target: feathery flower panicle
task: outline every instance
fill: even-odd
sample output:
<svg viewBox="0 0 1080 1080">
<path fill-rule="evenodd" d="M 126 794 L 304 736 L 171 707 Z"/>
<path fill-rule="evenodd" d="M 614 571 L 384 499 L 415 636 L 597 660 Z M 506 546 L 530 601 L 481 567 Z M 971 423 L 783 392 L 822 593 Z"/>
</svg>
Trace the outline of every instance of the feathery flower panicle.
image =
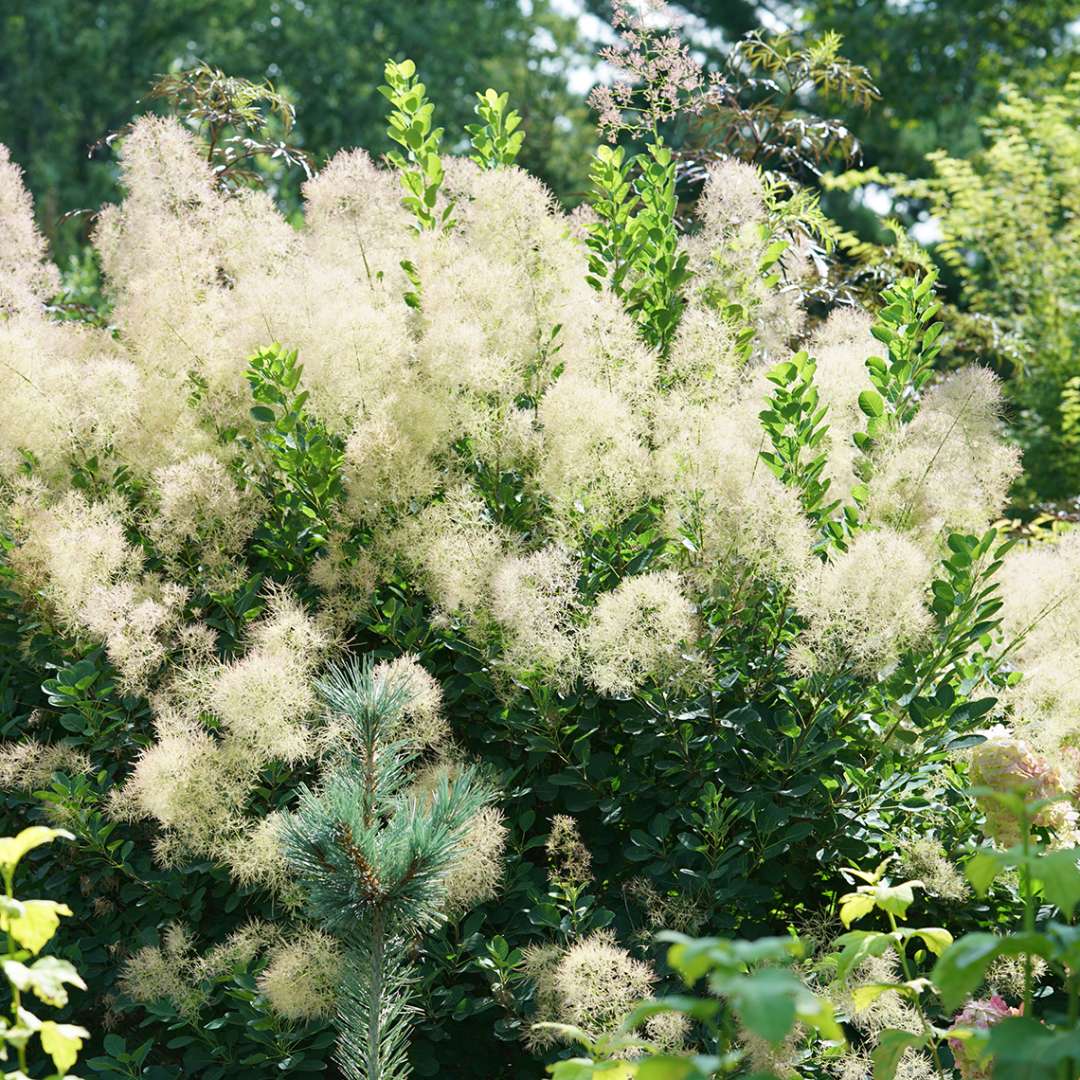
<svg viewBox="0 0 1080 1080">
<path fill-rule="evenodd" d="M 637 508 L 646 495 L 649 481 L 649 455 L 641 440 L 642 424 L 618 393 L 567 373 L 546 392 L 537 411 L 544 436 L 537 478 L 541 488 L 551 500 L 558 519 L 570 540 L 581 526 L 597 530 L 614 524 Z"/>
<path fill-rule="evenodd" d="M 849 1017 L 853 1026 L 872 1039 L 889 1029 L 915 1033 L 923 1030 L 919 1014 L 904 997 L 893 991 L 884 992 L 862 1008 L 856 1006 L 850 990 L 860 987 L 899 982 L 901 973 L 899 958 L 892 949 L 880 956 L 867 958 L 850 974 L 844 984 L 834 983 L 829 989 L 829 995 L 838 1011 Z"/>
<path fill-rule="evenodd" d="M 54 505 L 29 512 L 17 534 L 22 543 L 9 556 L 17 574 L 17 582 L 39 593 L 61 626 L 76 631 L 85 627 L 85 608 L 95 590 L 138 576 L 142 570 L 142 554 L 126 540 L 124 515 L 118 502 L 90 502 L 80 491 L 72 490 L 63 495 Z"/>
<path fill-rule="evenodd" d="M 138 583 L 124 582 L 94 588 L 80 610 L 80 620 L 88 632 L 104 641 L 109 659 L 120 675 L 120 686 L 128 693 L 146 692 L 152 678 L 167 661 L 174 632 L 179 624 L 188 595 L 187 589 L 180 585 L 147 577 Z"/>
<path fill-rule="evenodd" d="M 611 292 L 599 293 L 589 289 L 587 296 L 574 297 L 574 308 L 566 312 L 556 342 L 558 350 L 553 357 L 569 375 L 613 393 L 628 404 L 635 415 L 648 416 L 655 402 L 659 372 L 658 355 L 641 338 L 636 325 Z"/>
<path fill-rule="evenodd" d="M 806 573 L 794 585 L 794 606 L 808 624 L 789 660 L 795 670 L 803 672 L 850 670 L 865 678 L 873 678 L 896 661 L 904 649 L 919 645 L 933 624 L 923 599 L 931 577 L 930 559 L 914 542 L 892 530 L 882 529 L 858 533 L 844 554 L 835 553 L 830 561 Z"/>
<path fill-rule="evenodd" d="M 711 304 L 691 301 L 685 309 L 672 343 L 665 366 L 665 381 L 670 389 L 669 398 L 682 399 L 696 406 L 730 402 L 736 398 L 743 373 L 742 359 L 737 350 L 736 329 L 730 318 Z"/>
<path fill-rule="evenodd" d="M 124 993 L 134 1000 L 149 1004 L 164 999 L 171 1002 L 183 1018 L 190 1022 L 195 1022 L 207 999 L 206 992 L 196 985 L 194 975 L 196 962 L 194 944 L 191 934 L 185 927 L 175 923 L 166 928 L 161 946 L 144 946 L 134 953 L 125 963 L 121 972 L 120 985 Z"/>
<path fill-rule="evenodd" d="M 241 492 L 224 465 L 209 453 L 203 452 L 155 470 L 151 476 L 156 495 L 155 511 L 147 523 L 146 530 L 158 553 L 167 560 L 176 560 L 186 547 L 191 547 L 202 561 L 213 569 L 223 566 L 236 556 L 257 525 L 261 508 L 252 488 Z"/>
<path fill-rule="evenodd" d="M 574 616 L 578 608 L 577 580 L 580 570 L 579 562 L 561 546 L 550 546 L 527 555 L 506 557 L 495 567 L 491 583 L 491 613 L 503 632 L 503 651 L 499 661 L 516 677 L 539 674 L 545 682 L 566 689 L 578 674 L 579 662 Z"/>
<path fill-rule="evenodd" d="M 1080 652 L 1080 609 L 1072 599 L 1080 593 L 1080 531 L 1073 531 L 1056 540 L 1016 547 L 1008 553 L 1000 573 L 1003 629 L 1007 642 L 1017 642 L 1013 660 L 1023 676 L 1020 682 L 1006 691 L 1002 699 L 1020 733 L 1043 754 L 1058 758 L 1060 749 L 1080 746 L 1080 677 L 1075 659 Z"/>
<path fill-rule="evenodd" d="M 59 273 L 48 259 L 46 242 L 34 223 L 32 201 L 23 181 L 22 169 L 12 161 L 7 147 L 0 143 L 0 318 L 19 313 L 35 313 L 56 294 L 60 285 Z"/>
<path fill-rule="evenodd" d="M 767 249 L 775 238 L 769 227 L 761 176 L 756 168 L 731 159 L 712 165 L 696 210 L 702 228 L 683 242 L 693 272 L 685 317 L 689 333 L 705 311 L 709 322 L 727 322 L 726 307 L 735 302 L 742 312 L 718 343 L 718 352 L 731 348 L 730 335 L 747 327 L 753 330 L 752 357 L 755 363 L 789 357 L 793 343 L 804 327 L 805 315 L 799 303 L 797 290 L 770 287 L 760 270 Z M 800 278 L 807 272 L 806 260 L 796 247 L 782 253 L 778 266 L 786 278 Z"/>
<path fill-rule="evenodd" d="M 825 421 L 829 427 L 827 464 L 825 474 L 831 481 L 829 497 L 850 501 L 851 489 L 863 479 L 854 472 L 859 455 L 852 438 L 855 433 L 865 429 L 867 419 L 858 404 L 859 394 L 871 388 L 865 359 L 881 352 L 881 345 L 869 333 L 873 320 L 867 313 L 851 308 L 835 309 L 813 337 L 810 350 L 816 361 L 814 383 L 819 392 L 821 404 L 829 408 Z"/>
<path fill-rule="evenodd" d="M 581 887 L 592 879 L 592 856 L 581 838 L 577 824 L 572 816 L 559 814 L 552 817 L 546 846 L 549 876 L 552 880 Z"/>
<path fill-rule="evenodd" d="M 406 654 L 389 661 L 381 661 L 373 668 L 372 677 L 374 681 L 399 690 L 404 694 L 399 714 L 393 725 L 393 739 L 405 741 L 416 748 L 437 747 L 449 737 L 449 728 L 442 710 L 443 696 L 440 684 L 422 665 L 416 655 Z"/>
<path fill-rule="evenodd" d="M 962 874 L 949 858 L 940 842 L 928 837 L 915 837 L 902 843 L 899 850 L 897 864 L 897 873 L 902 880 L 921 880 L 928 894 L 947 901 L 966 901 L 971 895 L 970 888 Z"/>
<path fill-rule="evenodd" d="M 400 557 L 418 573 L 432 598 L 444 612 L 461 614 L 466 617 L 479 617 L 488 604 L 491 573 L 509 545 L 509 537 L 505 530 L 493 522 L 484 503 L 469 487 L 462 485 L 452 490 L 439 502 L 433 503 L 419 515 L 406 522 L 397 535 L 394 546 Z"/>
<path fill-rule="evenodd" d="M 270 595 L 267 615 L 250 631 L 251 648 L 243 657 L 222 665 L 210 676 L 209 705 L 222 722 L 224 729 L 261 762 L 277 759 L 296 762 L 313 752 L 311 729 L 307 722 L 317 708 L 312 682 L 317 665 L 329 649 L 330 642 L 312 618 L 287 593 L 279 592 Z"/>
<path fill-rule="evenodd" d="M 446 873 L 445 882 L 446 895 L 445 906 L 450 918 L 460 917 L 477 905 L 495 897 L 504 872 L 505 848 L 508 832 L 502 811 L 491 805 L 480 809 L 465 830 L 460 847 Z"/>
<path fill-rule="evenodd" d="M 332 1017 L 335 1012 L 338 990 L 344 970 L 344 959 L 339 943 L 332 937 L 319 929 L 304 929 L 272 950 L 268 965 L 258 978 L 258 986 L 275 1013 L 289 1021 L 305 1021 Z"/>
<path fill-rule="evenodd" d="M 657 976 L 648 964 L 634 958 L 617 943 L 613 933 L 601 929 L 570 946 L 561 957 L 554 971 L 554 985 L 560 1001 L 559 1018 L 562 1022 L 577 1025 L 594 1034 L 613 1031 L 633 1007 L 649 994 Z"/>
<path fill-rule="evenodd" d="M 684 650 L 692 648 L 697 632 L 695 608 L 681 591 L 678 576 L 669 570 L 625 577 L 616 588 L 600 596 L 583 633 L 582 644 L 589 681 L 604 694 L 632 695 L 649 681 L 662 683 L 670 679 L 681 681 L 695 676 L 695 665 L 684 657 Z"/>
<path fill-rule="evenodd" d="M 359 520 L 374 521 L 384 514 L 407 509 L 412 502 L 426 499 L 434 493 L 445 476 L 438 459 L 447 451 L 453 430 L 451 413 L 446 403 L 431 385 L 415 381 L 405 381 L 356 424 L 346 442 L 344 473 L 351 510 Z"/>
<path fill-rule="evenodd" d="M 623 889 L 627 896 L 637 901 L 644 909 L 649 931 L 666 929 L 689 935 L 699 934 L 707 922 L 709 913 L 704 903 L 689 894 L 669 889 L 662 894 L 647 878 L 639 877 L 630 880 Z M 647 938 L 652 939 L 654 933 L 650 932 Z"/>
<path fill-rule="evenodd" d="M 141 374 L 105 331 L 69 323 L 52 322 L 40 315 L 18 314 L 0 320 L 0 397 L 6 405 L 0 420 L 0 474 L 14 475 L 23 462 L 23 451 L 33 455 L 36 474 L 61 487 L 68 481 L 72 465 L 97 457 L 102 467 L 126 456 L 123 451 L 137 434 L 145 404 Z"/>
<path fill-rule="evenodd" d="M 669 535 L 681 542 L 685 575 L 704 591 L 722 578 L 736 579 L 747 573 L 789 582 L 809 570 L 814 537 L 795 491 L 781 483 L 760 460 L 762 435 L 756 418 L 749 409 L 686 406 L 665 411 L 656 424 L 659 445 L 656 456 L 659 492 L 664 494 Z"/>
<path fill-rule="evenodd" d="M 48 785 L 56 772 L 62 772 L 75 776 L 89 772 L 91 768 L 90 758 L 85 752 L 61 743 L 45 744 L 33 738 L 24 737 L 18 741 L 0 744 L 0 790 L 30 792 Z"/>
<path fill-rule="evenodd" d="M 987 986 L 994 995 L 1019 999 L 1023 997 L 1027 971 L 1026 957 L 1020 956 L 999 956 L 994 960 L 986 971 L 985 980 Z M 1050 970 L 1046 961 L 1040 957 L 1031 957 L 1031 974 L 1033 985 L 1037 986 L 1046 980 Z"/>
<path fill-rule="evenodd" d="M 903 532 L 911 532 L 933 540 L 946 529 L 980 531 L 1002 511 L 1009 487 L 1020 471 L 1019 451 L 1003 442 L 1000 423 L 1001 393 L 997 379 L 988 369 L 970 367 L 954 373 L 927 392 L 916 418 L 883 442 L 873 455 L 873 474 L 869 484 L 869 516 L 874 521 L 886 523 Z"/>
<path fill-rule="evenodd" d="M 132 819 L 151 817 L 164 827 L 159 854 L 164 865 L 181 864 L 192 856 L 216 855 L 224 837 L 228 836 L 230 824 L 241 813 L 258 770 L 248 754 L 215 742 L 210 734 L 192 727 L 187 730 L 176 730 L 162 736 L 141 754 L 124 786 L 110 793 L 110 807 L 113 817 Z"/>
<path fill-rule="evenodd" d="M 284 896 L 289 892 L 290 875 L 281 840 L 282 815 L 279 810 L 253 822 L 240 818 L 236 819 L 235 832 L 217 843 L 221 859 L 228 868 L 231 878 L 242 886 L 259 885 L 279 896 Z"/>
<path fill-rule="evenodd" d="M 355 280 L 373 289 L 379 275 L 398 271 L 396 253 L 409 233 L 409 214 L 401 205 L 399 180 L 392 171 L 378 167 L 364 150 L 341 150 L 311 179 L 303 185 L 307 245 L 318 262 L 328 265 L 343 265 L 360 270 Z"/>
<path fill-rule="evenodd" d="M 255 919 L 238 928 L 204 954 L 196 959 L 193 965 L 195 976 L 198 980 L 219 978 L 238 968 L 243 969 L 250 965 L 262 950 L 279 939 L 278 931 L 268 923 Z"/>
<path fill-rule="evenodd" d="M 656 974 L 649 965 L 634 958 L 618 944 L 612 931 L 599 930 L 563 949 L 553 945 L 530 946 L 525 952 L 524 970 L 536 985 L 536 1012 L 533 1020 L 538 1023 L 553 1022 L 578 1026 L 595 1036 L 614 1031 L 633 1007 L 648 995 L 656 980 Z M 528 1033 L 528 1041 L 534 1049 L 542 1050 L 558 1043 L 562 1036 L 534 1025 Z"/>
</svg>

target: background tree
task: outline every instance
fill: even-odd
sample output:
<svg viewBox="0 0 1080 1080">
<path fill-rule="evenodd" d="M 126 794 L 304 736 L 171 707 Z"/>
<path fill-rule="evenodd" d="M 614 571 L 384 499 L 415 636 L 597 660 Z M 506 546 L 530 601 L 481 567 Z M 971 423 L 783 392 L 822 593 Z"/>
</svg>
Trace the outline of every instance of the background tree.
<svg viewBox="0 0 1080 1080">
<path fill-rule="evenodd" d="M 201 63 L 256 82 L 269 78 L 294 105 L 299 119 L 294 137 L 319 161 L 341 146 L 363 146 L 376 155 L 388 149 L 377 87 L 386 56 L 412 55 L 421 64 L 448 130 L 459 131 L 471 119 L 475 87 L 494 85 L 510 92 L 530 133 L 521 163 L 565 195 L 582 190 L 586 114 L 582 96 L 568 90 L 567 73 L 578 47 L 575 20 L 557 13 L 547 0 L 536 0 L 527 16 L 516 0 L 446 0 L 425 6 L 422 19 L 411 6 L 376 0 L 316 0 L 302 5 L 251 0 L 151 0 L 133 5 L 125 0 L 48 0 L 6 6 L 0 17 L 0 139 L 32 180 L 39 223 L 64 263 L 87 231 L 85 218 L 61 223 L 65 213 L 117 199 L 115 163 L 110 153 L 88 149 L 152 104 L 144 100 L 157 76 Z M 283 194 L 292 198 L 302 177 L 298 175 Z"/>
</svg>

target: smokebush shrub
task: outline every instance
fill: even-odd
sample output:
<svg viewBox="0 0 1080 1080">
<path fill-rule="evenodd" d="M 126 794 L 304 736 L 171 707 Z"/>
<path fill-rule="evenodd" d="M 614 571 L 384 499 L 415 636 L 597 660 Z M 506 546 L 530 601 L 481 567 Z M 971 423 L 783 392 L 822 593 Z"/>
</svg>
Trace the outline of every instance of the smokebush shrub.
<svg viewBox="0 0 1080 1080">
<path fill-rule="evenodd" d="M 655 928 L 753 937 L 813 921 L 844 889 L 835 871 L 929 843 L 942 864 L 967 843 L 974 811 L 957 784 L 963 752 L 994 713 L 1010 710 L 1042 753 L 1069 743 L 1076 690 L 1060 663 L 1077 648 L 1077 622 L 1056 591 L 1080 572 L 1076 544 L 1018 553 L 991 529 L 1020 464 L 999 433 L 999 386 L 979 367 L 932 380 L 937 313 L 932 278 L 900 280 L 877 320 L 847 307 L 808 327 L 798 285 L 810 269 L 778 190 L 740 162 L 713 167 L 689 231 L 675 229 L 674 166 L 653 123 L 643 155 L 597 154 L 594 210 L 567 216 L 513 158 L 498 94 L 483 97 L 475 161 L 447 156 L 412 64 L 390 64 L 387 91 L 404 151 L 384 168 L 360 150 L 340 152 L 306 186 L 303 225 L 287 225 L 262 191 L 221 190 L 190 132 L 172 119 L 139 118 L 120 145 L 125 201 L 100 212 L 94 234 L 113 310 L 108 328 L 52 321 L 44 307 L 56 286 L 17 168 L 0 160 L 0 481 L 4 494 L 4 743 L 0 774 L 17 814 L 33 805 L 80 840 L 43 867 L 49 894 L 72 902 L 91 1029 L 112 1031 L 96 1061 L 108 1076 L 274 1076 L 326 1068 L 343 961 L 341 934 L 295 861 L 304 812 L 333 814 L 334 772 L 356 745 L 338 707 L 321 704 L 315 682 L 328 663 L 364 655 L 403 698 L 393 739 L 407 749 L 393 791 L 444 801 L 474 771 L 501 794 L 457 824 L 418 925 L 400 931 L 416 971 L 408 1002 L 420 1010 L 410 1056 L 417 1075 L 523 1075 L 559 1049 L 535 1020 L 606 1030 L 664 974 L 649 946 Z M 693 1035 L 670 1021 L 651 1032 L 674 1049 Z M 319 825 L 340 860 L 352 850 L 327 819 Z M 687 57 L 663 47 L 676 83 Z"/>
</svg>

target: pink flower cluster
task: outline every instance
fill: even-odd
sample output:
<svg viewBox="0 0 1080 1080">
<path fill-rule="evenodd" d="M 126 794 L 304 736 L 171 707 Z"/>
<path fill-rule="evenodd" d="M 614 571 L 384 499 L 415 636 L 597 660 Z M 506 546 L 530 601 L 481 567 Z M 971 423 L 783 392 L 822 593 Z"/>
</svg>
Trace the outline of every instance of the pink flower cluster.
<svg viewBox="0 0 1080 1080">
<path fill-rule="evenodd" d="M 1036 753 L 1027 742 L 1014 736 L 1003 727 L 999 726 L 990 730 L 985 741 L 972 751 L 970 777 L 973 785 L 989 788 L 996 792 L 1020 794 L 1029 802 L 1064 795 L 1064 785 L 1058 769 Z M 1020 841 L 1019 825 L 1012 813 L 991 797 L 983 796 L 978 801 L 986 816 L 985 830 L 989 836 L 1005 847 Z M 1067 802 L 1059 802 L 1042 809 L 1035 819 L 1036 824 L 1052 828 L 1061 833 L 1072 825 L 1076 815 Z"/>
<path fill-rule="evenodd" d="M 613 24 L 624 44 L 601 50 L 601 57 L 621 74 L 621 78 L 610 86 L 598 86 L 591 93 L 589 103 L 598 112 L 598 127 L 611 142 L 615 142 L 620 132 L 649 132 L 660 123 L 684 111 L 700 112 L 707 99 L 703 70 L 674 30 L 662 32 L 649 25 L 646 15 L 651 14 L 670 19 L 670 12 L 663 0 L 643 0 L 643 7 L 633 6 L 626 0 L 613 0 Z"/>
<path fill-rule="evenodd" d="M 1010 1007 L 1004 999 L 997 995 L 992 995 L 989 999 L 972 1000 L 954 1017 L 952 1029 L 974 1029 L 983 1033 L 1006 1018 L 1022 1015 L 1022 1009 Z M 949 1045 L 962 1080 L 991 1080 L 993 1061 L 988 1055 L 978 1053 L 967 1039 L 949 1038 Z"/>
</svg>

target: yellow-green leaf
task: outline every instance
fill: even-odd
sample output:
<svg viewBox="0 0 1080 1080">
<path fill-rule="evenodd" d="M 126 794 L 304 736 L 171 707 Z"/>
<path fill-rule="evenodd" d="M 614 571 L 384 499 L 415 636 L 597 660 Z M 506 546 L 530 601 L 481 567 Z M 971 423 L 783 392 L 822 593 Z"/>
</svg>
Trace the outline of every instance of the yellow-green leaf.
<svg viewBox="0 0 1080 1080">
<path fill-rule="evenodd" d="M 12 871 L 24 854 L 36 847 L 48 843 L 57 838 L 74 839 L 74 835 L 65 830 L 39 826 L 32 826 L 21 831 L 16 837 L 0 837 L 0 867 L 6 872 Z"/>
<path fill-rule="evenodd" d="M 854 923 L 872 911 L 874 907 L 874 899 L 871 895 L 861 892 L 847 894 L 841 898 L 840 918 L 845 927 L 849 927 Z"/>
<path fill-rule="evenodd" d="M 75 1064 L 84 1039 L 89 1039 L 89 1032 L 80 1026 L 68 1024 L 62 1024 L 51 1021 L 46 1021 L 41 1024 L 40 1037 L 43 1048 L 51 1057 L 58 1072 L 62 1074 Z"/>
<path fill-rule="evenodd" d="M 31 990 L 37 998 L 46 1004 L 59 1008 L 65 1006 L 68 1001 L 67 984 L 86 990 L 86 985 L 74 967 L 67 961 L 54 957 L 44 957 L 29 966 L 15 960 L 5 960 L 2 965 L 5 974 L 13 985 L 21 991 Z"/>
<path fill-rule="evenodd" d="M 30 900 L 20 902 L 21 913 L 15 914 L 9 909 L 0 909 L 0 930 L 10 932 L 18 944 L 36 954 L 52 937 L 58 928 L 60 915 L 72 916 L 72 912 L 68 905 L 49 900 Z"/>
</svg>

